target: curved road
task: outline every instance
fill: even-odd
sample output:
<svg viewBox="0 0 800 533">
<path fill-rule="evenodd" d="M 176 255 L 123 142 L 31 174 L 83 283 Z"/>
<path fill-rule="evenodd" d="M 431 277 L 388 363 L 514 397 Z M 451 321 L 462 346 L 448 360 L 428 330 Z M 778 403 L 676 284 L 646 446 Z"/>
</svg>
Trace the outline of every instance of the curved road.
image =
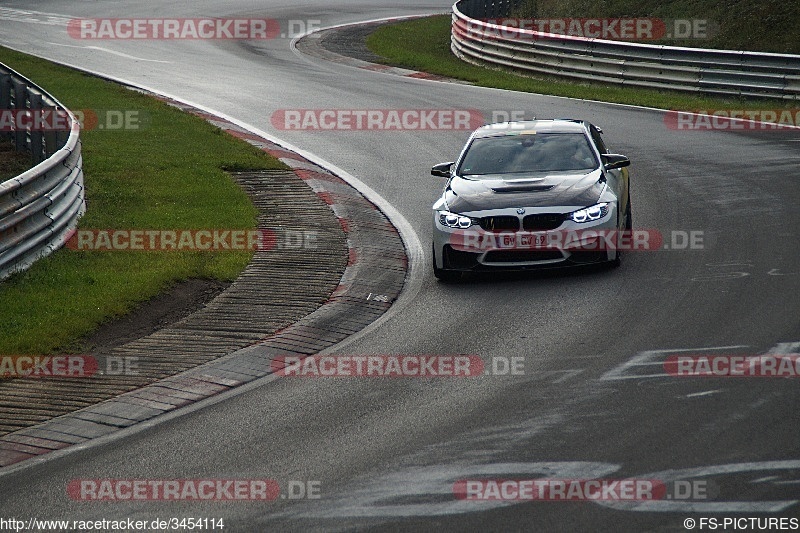
<svg viewBox="0 0 800 533">
<path fill-rule="evenodd" d="M 663 112 L 398 77 L 327 62 L 294 52 L 287 37 L 250 45 L 231 41 L 78 41 L 68 37 L 64 23 L 71 17 L 150 17 L 255 16 L 279 19 L 284 32 L 290 19 L 325 26 L 386 17 L 447 11 L 451 1 L 347 1 L 337 5 L 311 0 L 288 7 L 277 1 L 9 1 L 0 4 L 0 44 L 134 82 L 218 111 L 298 146 L 362 181 L 396 209 L 421 241 L 424 252 L 403 297 L 386 321 L 336 348 L 338 354 L 473 354 L 485 359 L 524 357 L 524 374 L 460 379 L 271 379 L 203 406 L 87 448 L 53 456 L 0 477 L 0 518 L 100 519 L 192 517 L 223 518 L 229 531 L 382 529 L 640 531 L 683 531 L 686 517 L 797 517 L 800 510 L 800 436 L 794 411 L 800 396 L 796 379 L 738 378 L 681 378 L 665 375 L 663 361 L 672 353 L 751 355 L 800 352 L 800 241 L 798 237 L 800 144 L 795 133 L 680 132 L 665 128 Z M 444 183 L 428 174 L 432 164 L 455 158 L 467 131 L 365 132 L 309 132 L 276 130 L 270 119 L 277 109 L 314 109 L 479 109 L 485 114 L 516 111 L 539 117 L 580 117 L 602 126 L 611 149 L 630 156 L 635 227 L 660 230 L 670 244 L 672 232 L 703 231 L 704 249 L 629 253 L 620 269 L 477 278 L 454 286 L 437 283 L 429 270 L 430 207 Z M 65 493 L 70 479 L 270 478 L 278 481 L 285 496 L 290 481 L 319 482 L 321 498 L 264 502 L 74 502 Z M 453 483 L 461 479 L 558 478 L 655 479 L 668 483 L 673 498 L 647 502 L 563 502 L 463 501 L 453 497 Z M 696 488 L 690 499 L 681 499 L 673 482 Z"/>
</svg>

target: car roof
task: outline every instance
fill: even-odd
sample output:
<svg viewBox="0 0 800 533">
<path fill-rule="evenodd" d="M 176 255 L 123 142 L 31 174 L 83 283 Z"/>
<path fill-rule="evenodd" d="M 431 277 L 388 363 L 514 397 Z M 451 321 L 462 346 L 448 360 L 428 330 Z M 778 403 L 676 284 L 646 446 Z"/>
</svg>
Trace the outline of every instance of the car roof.
<svg viewBox="0 0 800 533">
<path fill-rule="evenodd" d="M 473 134 L 474 138 L 509 135 L 516 135 L 528 133 L 585 133 L 588 123 L 581 120 L 563 119 L 549 119 L 547 120 L 538 120 L 522 121 L 504 122 L 485 125 L 478 129 Z"/>
</svg>

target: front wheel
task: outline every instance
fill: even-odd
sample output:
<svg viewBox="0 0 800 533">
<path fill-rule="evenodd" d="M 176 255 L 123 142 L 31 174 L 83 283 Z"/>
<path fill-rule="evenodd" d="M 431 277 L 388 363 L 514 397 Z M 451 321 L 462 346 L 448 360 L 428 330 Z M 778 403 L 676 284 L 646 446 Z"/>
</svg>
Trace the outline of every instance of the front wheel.
<svg viewBox="0 0 800 533">
<path fill-rule="evenodd" d="M 632 228 L 632 216 L 630 196 L 629 197 L 629 201 L 626 209 L 625 220 L 624 232 L 631 232 Z M 619 245 L 619 238 L 618 242 L 615 259 L 611 262 L 614 267 L 619 267 L 621 264 L 621 260 L 622 252 Z M 632 237 L 628 234 L 628 240 Z"/>
</svg>

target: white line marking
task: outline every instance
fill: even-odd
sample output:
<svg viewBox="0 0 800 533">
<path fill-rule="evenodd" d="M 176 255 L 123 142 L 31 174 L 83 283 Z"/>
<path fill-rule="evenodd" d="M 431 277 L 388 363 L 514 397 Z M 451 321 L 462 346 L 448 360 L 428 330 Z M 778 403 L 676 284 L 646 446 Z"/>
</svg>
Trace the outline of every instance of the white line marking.
<svg viewBox="0 0 800 533">
<path fill-rule="evenodd" d="M 100 51 L 112 54 L 118 56 L 138 61 L 153 62 L 157 63 L 170 64 L 173 62 L 169 61 L 159 60 L 142 58 L 105 48 L 96 46 L 71 45 L 58 43 L 47 42 L 47 44 L 63 47 L 84 49 Z"/>
<path fill-rule="evenodd" d="M 738 266 L 743 266 L 752 267 L 753 265 L 752 261 L 728 261 L 730 262 L 716 263 L 706 263 L 705 266 L 712 267 L 717 267 Z"/>
<path fill-rule="evenodd" d="M 769 512 L 773 513 L 782 512 L 798 503 L 797 498 L 787 500 L 761 501 L 722 501 L 695 502 L 668 501 L 664 500 L 635 502 L 619 501 L 602 501 L 594 502 L 599 505 L 623 511 L 648 512 L 688 512 L 705 513 L 738 512 Z M 672 470 L 643 474 L 637 477 L 641 479 L 657 479 L 667 483 L 677 480 L 701 479 L 713 476 L 730 475 L 736 475 L 746 472 L 759 472 L 781 470 L 797 470 L 800 466 L 800 460 L 786 460 L 718 465 Z"/>
<path fill-rule="evenodd" d="M 555 371 L 553 372 L 564 373 L 566 374 L 560 378 L 551 382 L 554 384 L 562 383 L 563 382 L 574 377 L 576 377 L 585 371 L 585 369 L 577 369 L 573 370 L 567 370 Z"/>
<path fill-rule="evenodd" d="M 68 16 L 37 11 L 13 9 L 14 8 L 0 8 L 0 20 L 7 20 L 15 22 L 57 26 L 67 26 L 71 18 Z"/>
<path fill-rule="evenodd" d="M 749 347 L 745 345 L 738 345 L 736 346 L 729 346 L 702 348 L 686 349 L 655 350 L 645 351 L 632 358 L 628 361 L 607 372 L 598 379 L 601 381 L 608 381 L 632 379 L 638 379 L 662 377 L 672 377 L 667 373 L 663 373 L 643 375 L 624 375 L 625 371 L 631 368 L 656 364 L 663 365 L 664 360 L 654 360 L 663 354 L 668 354 L 684 352 L 701 352 L 738 349 Z"/>
<path fill-rule="evenodd" d="M 766 476 L 768 477 L 763 477 L 752 481 L 752 483 L 762 483 L 776 480 L 781 478 L 778 476 Z"/>
<path fill-rule="evenodd" d="M 653 350 L 641 352 L 626 362 L 608 371 L 599 378 L 600 381 L 607 381 L 667 377 L 675 377 L 667 373 L 649 374 L 639 375 L 635 374 L 625 375 L 627 371 L 640 367 L 653 366 L 662 366 L 665 361 L 660 357 L 664 354 L 672 354 L 684 352 L 693 352 L 698 353 L 728 350 L 735 350 L 749 347 L 746 345 L 739 345 L 735 346 L 728 346 L 688 349 Z M 777 344 L 763 354 L 767 355 L 800 354 L 800 342 L 784 342 Z"/>
<path fill-rule="evenodd" d="M 785 343 L 779 343 L 766 352 L 767 355 L 795 354 L 800 352 L 800 342 L 789 342 Z"/>
<path fill-rule="evenodd" d="M 614 464 L 570 461 L 556 462 L 432 465 L 417 467 L 405 467 L 401 470 L 384 474 L 378 478 L 362 478 L 350 484 L 351 490 L 341 491 L 332 497 L 311 501 L 299 511 L 287 510 L 278 513 L 277 518 L 307 518 L 311 519 L 413 517 L 448 516 L 487 511 L 524 503 L 520 501 L 486 500 L 478 501 L 453 498 L 453 483 L 460 479 L 504 478 L 522 476 L 526 478 L 592 479 L 607 477 L 621 467 Z"/>
<path fill-rule="evenodd" d="M 707 396 L 722 392 L 722 390 L 717 389 L 719 390 L 713 390 L 702 392 L 689 394 L 685 396 L 688 398 L 699 397 Z"/>
</svg>

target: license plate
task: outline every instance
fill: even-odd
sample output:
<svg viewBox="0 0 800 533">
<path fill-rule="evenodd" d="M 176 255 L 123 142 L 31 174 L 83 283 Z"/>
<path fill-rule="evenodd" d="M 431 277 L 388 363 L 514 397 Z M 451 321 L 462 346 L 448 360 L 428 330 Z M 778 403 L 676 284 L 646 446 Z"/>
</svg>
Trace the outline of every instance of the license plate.
<svg viewBox="0 0 800 533">
<path fill-rule="evenodd" d="M 518 246 L 521 248 L 540 248 L 545 246 L 547 242 L 547 236 L 540 234 L 520 234 L 518 240 Z"/>
<path fill-rule="evenodd" d="M 505 234 L 501 235 L 499 244 L 501 248 L 508 249 L 532 249 L 545 247 L 547 240 L 547 236 L 542 234 L 516 233 L 518 234 Z"/>
</svg>

